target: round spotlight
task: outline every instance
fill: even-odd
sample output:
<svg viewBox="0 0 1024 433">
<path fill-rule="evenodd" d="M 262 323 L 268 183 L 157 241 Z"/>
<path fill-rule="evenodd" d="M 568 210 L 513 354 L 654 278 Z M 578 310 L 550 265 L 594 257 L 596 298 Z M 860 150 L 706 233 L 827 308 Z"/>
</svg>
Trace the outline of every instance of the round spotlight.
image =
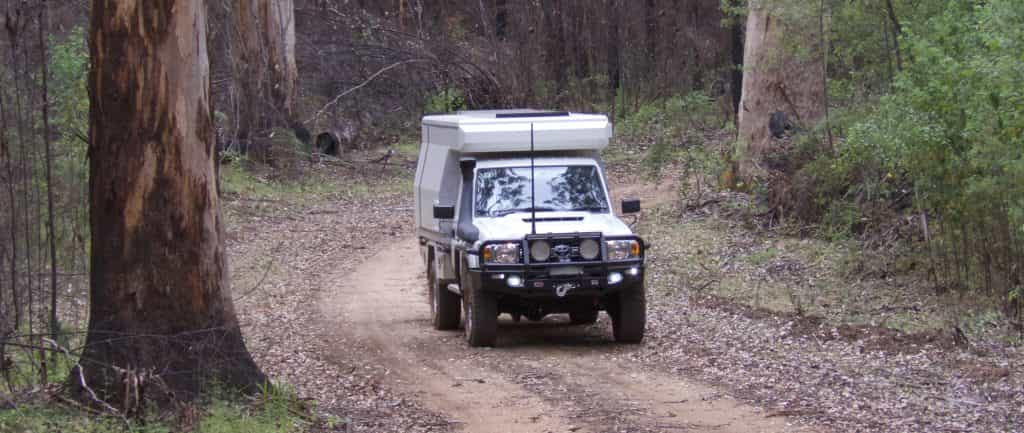
<svg viewBox="0 0 1024 433">
<path fill-rule="evenodd" d="M 531 257 L 534 261 L 541 262 L 547 261 L 550 257 L 551 252 L 551 248 L 549 243 L 545 241 L 534 241 L 530 246 L 530 251 Z"/>
<path fill-rule="evenodd" d="M 597 259 L 600 253 L 600 247 L 598 242 L 593 239 L 584 239 L 580 244 L 579 250 L 581 255 L 583 259 L 588 260 L 593 260 Z"/>
<path fill-rule="evenodd" d="M 620 283 L 623 279 L 623 275 L 621 273 L 617 272 L 610 272 L 607 279 L 609 285 L 612 285 Z"/>
<path fill-rule="evenodd" d="M 517 288 L 523 286 L 523 281 L 521 277 L 517 275 L 510 275 L 507 279 L 506 281 L 509 287 Z"/>
</svg>

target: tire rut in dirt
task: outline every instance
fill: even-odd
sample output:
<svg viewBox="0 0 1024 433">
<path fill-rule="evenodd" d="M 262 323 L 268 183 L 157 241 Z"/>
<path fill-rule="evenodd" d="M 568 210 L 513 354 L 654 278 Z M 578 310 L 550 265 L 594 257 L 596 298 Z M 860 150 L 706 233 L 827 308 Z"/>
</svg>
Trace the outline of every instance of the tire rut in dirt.
<svg viewBox="0 0 1024 433">
<path fill-rule="evenodd" d="M 511 349 L 491 351 L 482 361 L 488 362 L 493 370 L 502 371 L 509 379 L 548 401 L 568 418 L 597 432 L 621 432 L 707 431 L 724 432 L 787 432 L 800 430 L 787 424 L 783 418 L 767 418 L 763 411 L 743 404 L 712 388 L 664 373 L 643 368 L 627 361 L 629 353 L 637 347 L 606 343 L 609 324 L 606 319 L 589 328 L 571 327 L 549 320 L 540 329 L 557 334 L 557 338 L 546 342 L 535 340 L 533 344 L 523 343 Z M 575 345 L 564 342 L 574 337 L 582 341 Z M 595 334 L 600 334 L 605 340 L 594 339 Z"/>
<path fill-rule="evenodd" d="M 334 285 L 320 302 L 323 319 L 333 331 L 327 338 L 338 343 L 336 351 L 354 352 L 379 380 L 401 390 L 430 409 L 446 414 L 452 426 L 467 432 L 502 432 L 525 433 L 553 431 L 570 431 L 574 426 L 559 417 L 553 407 L 478 361 L 479 356 L 488 350 L 470 349 L 460 332 L 432 330 L 430 304 L 424 301 L 426 273 L 416 253 L 417 244 L 411 240 L 384 248 L 353 271 L 326 276 Z"/>
</svg>

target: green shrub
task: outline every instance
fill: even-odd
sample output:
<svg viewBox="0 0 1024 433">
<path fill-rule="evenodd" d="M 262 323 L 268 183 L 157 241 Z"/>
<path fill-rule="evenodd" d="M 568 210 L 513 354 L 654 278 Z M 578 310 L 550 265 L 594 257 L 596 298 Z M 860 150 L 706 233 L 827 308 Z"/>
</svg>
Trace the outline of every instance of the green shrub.
<svg viewBox="0 0 1024 433">
<path fill-rule="evenodd" d="M 799 169 L 793 180 L 795 190 L 804 185 L 811 189 L 816 211 L 806 213 L 824 223 L 827 236 L 842 236 L 864 219 L 865 210 L 885 204 L 895 208 L 900 197 L 912 197 L 914 207 L 905 210 L 925 214 L 931 219 L 933 268 L 939 287 L 982 289 L 1004 297 L 1008 313 L 1020 315 L 1019 282 L 1024 280 L 1024 270 L 1018 265 L 1024 258 L 1019 247 L 1024 241 L 1024 3 L 1014 0 L 991 0 L 979 2 L 947 1 L 923 14 L 905 26 L 903 35 L 904 71 L 895 74 L 890 93 L 873 100 L 861 98 L 860 103 L 838 111 L 837 130 L 843 134 L 835 155 L 821 155 Z M 845 88 L 844 98 L 858 91 Z"/>
<path fill-rule="evenodd" d="M 619 131 L 622 135 L 633 137 L 669 136 L 677 139 L 689 132 L 696 131 L 702 131 L 712 128 L 721 126 L 717 117 L 713 99 L 700 92 L 693 92 L 684 96 L 674 96 L 670 98 L 641 105 L 636 112 L 626 115 L 619 123 Z"/>
<path fill-rule="evenodd" d="M 444 113 L 462 110 L 466 108 L 464 93 L 461 89 L 444 89 L 435 94 L 429 96 L 424 104 L 423 113 Z"/>
<path fill-rule="evenodd" d="M 694 92 L 684 96 L 677 96 L 642 105 L 633 113 L 625 116 L 618 122 L 617 131 L 624 139 L 634 143 L 647 144 L 649 148 L 643 162 L 649 174 L 657 175 L 665 164 L 686 157 L 692 162 L 700 161 L 706 162 L 704 156 L 691 155 L 687 157 L 688 149 L 702 144 L 704 135 L 708 131 L 721 126 L 713 100 L 700 92 Z"/>
<path fill-rule="evenodd" d="M 677 159 L 681 166 L 681 179 L 685 180 L 680 182 L 679 189 L 680 197 L 686 206 L 702 207 L 704 194 L 719 188 L 719 178 L 725 169 L 725 161 L 720 154 L 702 145 L 684 147 Z"/>
</svg>

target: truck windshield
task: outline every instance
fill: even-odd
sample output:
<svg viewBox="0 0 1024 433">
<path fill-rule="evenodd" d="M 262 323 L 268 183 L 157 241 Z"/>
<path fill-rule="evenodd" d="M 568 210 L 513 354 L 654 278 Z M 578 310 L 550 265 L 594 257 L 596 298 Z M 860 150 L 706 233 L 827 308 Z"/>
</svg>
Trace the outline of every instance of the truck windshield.
<svg viewBox="0 0 1024 433">
<path fill-rule="evenodd" d="M 578 166 L 536 166 L 534 170 L 536 177 L 535 189 L 537 197 L 535 202 L 531 203 L 530 167 L 515 167 L 483 168 L 477 170 L 475 188 L 475 215 L 488 217 L 503 216 L 513 212 L 546 211 L 579 211 L 604 212 L 608 211 L 608 204 L 596 165 L 580 165 Z"/>
</svg>

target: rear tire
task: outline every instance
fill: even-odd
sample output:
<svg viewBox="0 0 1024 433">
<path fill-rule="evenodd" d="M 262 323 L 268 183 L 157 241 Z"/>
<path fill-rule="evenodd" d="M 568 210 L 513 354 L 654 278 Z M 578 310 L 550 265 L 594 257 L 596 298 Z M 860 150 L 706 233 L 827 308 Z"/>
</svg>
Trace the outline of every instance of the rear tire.
<svg viewBox="0 0 1024 433">
<path fill-rule="evenodd" d="M 432 253 L 431 252 L 427 273 L 427 282 L 431 305 L 432 324 L 435 330 L 450 330 L 457 329 L 461 320 L 460 301 L 458 296 L 447 289 L 447 287 L 443 287 L 437 277 Z"/>
<path fill-rule="evenodd" d="M 616 342 L 628 344 L 636 344 L 642 342 L 644 336 L 646 321 L 646 305 L 645 288 L 642 286 L 624 290 L 612 298 L 608 310 L 612 320 L 613 333 Z"/>
<path fill-rule="evenodd" d="M 460 280 L 463 296 L 463 310 L 465 318 L 465 333 L 468 344 L 472 347 L 490 347 L 495 345 L 496 341 L 498 311 L 497 306 L 497 297 L 495 293 L 483 291 L 473 285 L 467 271 L 463 267 Z"/>
</svg>

